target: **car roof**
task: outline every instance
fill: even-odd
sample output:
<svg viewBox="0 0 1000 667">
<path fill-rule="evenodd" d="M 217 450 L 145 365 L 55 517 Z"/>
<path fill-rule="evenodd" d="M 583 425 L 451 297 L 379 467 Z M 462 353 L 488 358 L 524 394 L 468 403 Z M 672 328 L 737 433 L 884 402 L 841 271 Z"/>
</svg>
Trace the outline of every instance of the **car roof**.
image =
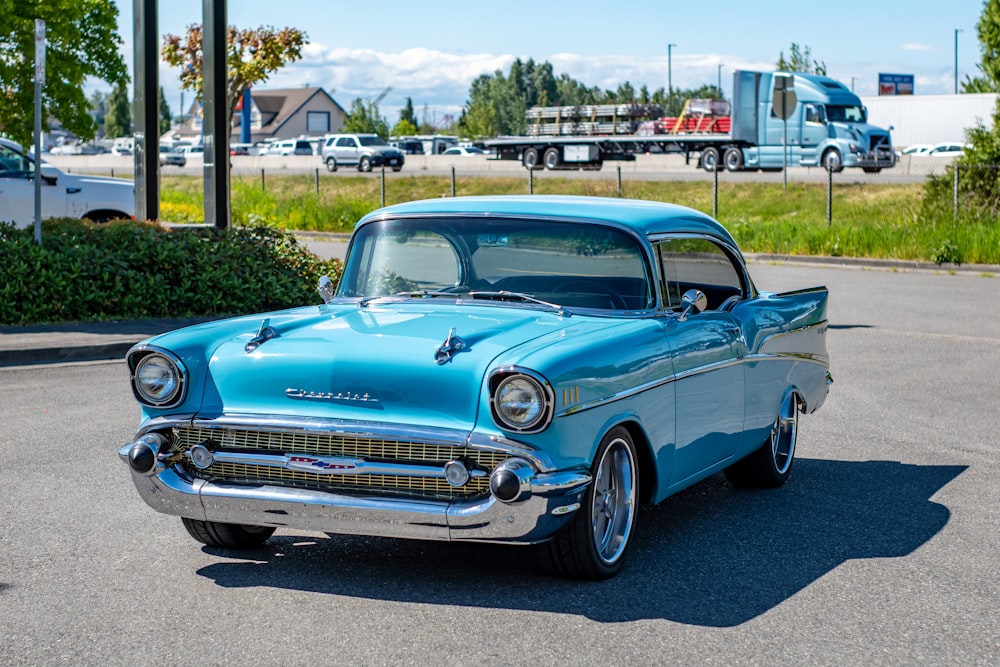
<svg viewBox="0 0 1000 667">
<path fill-rule="evenodd" d="M 476 196 L 429 199 L 398 204 L 372 212 L 359 221 L 358 226 L 374 219 L 437 214 L 480 216 L 484 217 L 509 216 L 568 219 L 598 223 L 617 223 L 643 235 L 662 233 L 689 233 L 714 235 L 736 248 L 735 240 L 722 225 L 704 213 L 681 205 L 641 200 L 598 197 L 552 195 L 509 195 L 505 196 Z"/>
</svg>

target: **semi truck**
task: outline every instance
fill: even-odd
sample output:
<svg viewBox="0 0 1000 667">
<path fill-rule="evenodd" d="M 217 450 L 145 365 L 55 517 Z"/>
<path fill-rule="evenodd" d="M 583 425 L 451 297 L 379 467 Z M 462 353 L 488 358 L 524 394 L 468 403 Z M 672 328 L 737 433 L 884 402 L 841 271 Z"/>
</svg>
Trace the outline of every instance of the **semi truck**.
<svg viewBox="0 0 1000 667">
<path fill-rule="evenodd" d="M 675 118 L 650 118 L 651 107 L 636 105 L 607 105 L 588 107 L 535 107 L 527 111 L 528 129 L 524 136 L 503 136 L 483 142 L 501 160 L 520 160 L 527 169 L 600 169 L 606 160 L 634 160 L 636 155 L 655 152 L 684 154 L 687 161 L 696 156 L 698 166 L 710 172 L 724 168 L 730 171 L 756 170 L 779 171 L 786 166 L 822 167 L 834 173 L 851 166 L 873 174 L 896 165 L 890 130 L 869 124 L 861 99 L 840 82 L 829 77 L 804 73 L 735 71 L 732 105 L 720 100 L 687 101 L 683 114 Z"/>
</svg>

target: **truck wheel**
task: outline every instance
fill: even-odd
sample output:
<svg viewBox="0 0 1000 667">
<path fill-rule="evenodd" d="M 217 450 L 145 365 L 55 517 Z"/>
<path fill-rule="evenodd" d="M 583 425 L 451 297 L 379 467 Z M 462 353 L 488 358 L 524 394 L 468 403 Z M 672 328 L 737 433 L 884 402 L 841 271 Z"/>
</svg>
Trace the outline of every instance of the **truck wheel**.
<svg viewBox="0 0 1000 667">
<path fill-rule="evenodd" d="M 707 172 L 711 173 L 718 170 L 720 157 L 717 149 L 713 147 L 710 147 L 703 150 L 701 156 L 701 167 Z"/>
<path fill-rule="evenodd" d="M 331 157 L 326 160 L 326 167 L 328 171 L 333 172 L 337 171 L 338 166 L 335 158 Z"/>
<path fill-rule="evenodd" d="M 728 147 L 723 156 L 723 162 L 726 169 L 731 172 L 737 172 L 743 170 L 743 155 L 741 149 L 734 147 Z"/>
<path fill-rule="evenodd" d="M 543 163 L 546 169 L 551 170 L 557 169 L 561 163 L 559 148 L 551 147 L 546 149 L 543 155 Z"/>
<path fill-rule="evenodd" d="M 522 158 L 522 163 L 525 168 L 531 170 L 539 169 L 539 155 L 537 149 L 533 148 L 529 148 L 524 151 Z"/>
<path fill-rule="evenodd" d="M 833 173 L 839 173 L 844 169 L 841 154 L 835 149 L 830 148 L 822 155 L 822 166 L 830 172 Z"/>
</svg>

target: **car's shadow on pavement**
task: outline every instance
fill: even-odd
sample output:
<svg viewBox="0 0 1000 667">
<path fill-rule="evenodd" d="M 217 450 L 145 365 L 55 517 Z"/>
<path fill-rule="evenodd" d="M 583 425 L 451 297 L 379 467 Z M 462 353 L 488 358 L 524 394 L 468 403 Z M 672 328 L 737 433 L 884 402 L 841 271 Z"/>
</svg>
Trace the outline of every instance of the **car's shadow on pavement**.
<svg viewBox="0 0 1000 667">
<path fill-rule="evenodd" d="M 849 559 L 904 557 L 931 539 L 948 522 L 950 510 L 930 498 L 965 470 L 965 466 L 921 466 L 889 461 L 852 462 L 797 458 L 791 480 L 781 489 L 770 491 L 733 491 L 719 474 L 653 507 L 643 507 L 627 564 L 616 578 L 599 583 L 563 580 L 546 572 L 543 548 L 411 541 L 333 535 L 328 539 L 280 533 L 252 554 L 206 548 L 207 552 L 233 559 L 204 567 L 198 573 L 225 587 L 265 586 L 386 600 L 578 614 L 603 623 L 660 618 L 688 624 L 719 627 L 739 625 L 780 604 Z"/>
</svg>

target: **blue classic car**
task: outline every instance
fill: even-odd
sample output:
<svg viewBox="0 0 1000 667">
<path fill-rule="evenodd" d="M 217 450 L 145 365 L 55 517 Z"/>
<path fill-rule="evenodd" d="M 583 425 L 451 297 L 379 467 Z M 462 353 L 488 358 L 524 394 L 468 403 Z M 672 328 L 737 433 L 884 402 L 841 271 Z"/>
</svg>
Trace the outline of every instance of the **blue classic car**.
<svg viewBox="0 0 1000 667">
<path fill-rule="evenodd" d="M 573 197 L 452 197 L 392 206 L 369 214 L 356 225 L 339 284 L 320 279 L 322 304 L 208 323 L 153 337 L 127 353 L 133 393 L 143 409 L 136 438 L 119 450 L 144 501 L 160 512 L 179 516 L 194 539 L 219 548 L 259 546 L 278 528 L 406 538 L 528 544 L 546 542 L 556 570 L 566 576 L 598 580 L 614 575 L 622 565 L 641 503 L 655 503 L 721 470 L 735 486 L 777 487 L 787 481 L 794 456 L 798 415 L 818 410 L 828 393 L 827 289 L 820 287 L 779 294 L 758 292 L 732 237 L 712 218 L 685 207 L 642 201 Z"/>
</svg>

